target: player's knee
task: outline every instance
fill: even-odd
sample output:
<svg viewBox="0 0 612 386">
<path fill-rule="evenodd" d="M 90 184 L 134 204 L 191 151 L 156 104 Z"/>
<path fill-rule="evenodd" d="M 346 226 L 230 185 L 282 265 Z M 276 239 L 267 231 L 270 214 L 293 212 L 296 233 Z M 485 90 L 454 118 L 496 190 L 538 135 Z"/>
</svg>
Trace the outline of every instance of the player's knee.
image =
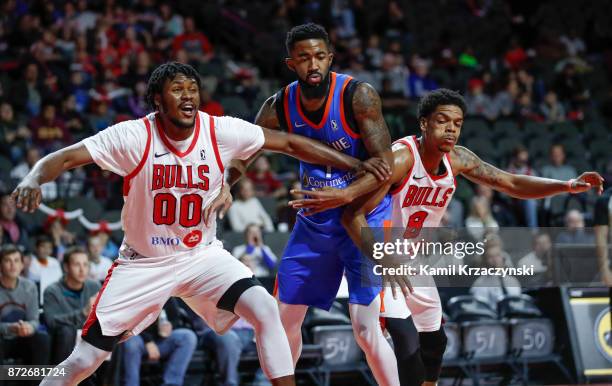
<svg viewBox="0 0 612 386">
<path fill-rule="evenodd" d="M 259 292 L 256 304 L 252 304 L 253 316 L 253 322 L 249 321 L 253 326 L 257 330 L 264 327 L 274 325 L 276 321 L 280 323 L 280 317 L 276 300 L 262 287 L 254 287 L 250 290 Z"/>
<path fill-rule="evenodd" d="M 378 327 L 364 323 L 358 322 L 354 322 L 353 325 L 354 335 L 357 342 L 361 349 L 367 354 L 372 351 L 373 346 L 375 341 Z"/>
<path fill-rule="evenodd" d="M 431 332 L 419 332 L 422 358 L 425 366 L 426 378 L 427 381 L 437 380 L 439 376 L 443 357 L 447 342 L 447 337 L 445 333 L 444 328 L 440 328 L 439 330 Z"/>
</svg>

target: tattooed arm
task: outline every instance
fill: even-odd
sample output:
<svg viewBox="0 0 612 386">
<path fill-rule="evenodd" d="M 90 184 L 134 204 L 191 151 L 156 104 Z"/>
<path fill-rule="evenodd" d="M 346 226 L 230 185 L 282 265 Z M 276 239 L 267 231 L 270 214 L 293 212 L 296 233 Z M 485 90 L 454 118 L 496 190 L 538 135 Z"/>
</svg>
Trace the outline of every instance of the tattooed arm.
<svg viewBox="0 0 612 386">
<path fill-rule="evenodd" d="M 355 90 L 352 101 L 352 105 L 355 118 L 361 137 L 370 157 L 381 157 L 388 165 L 393 166 L 393 155 L 391 149 L 391 139 L 388 128 L 383 118 L 381 106 L 381 100 L 375 89 L 370 85 L 366 83 L 360 83 Z"/>
<path fill-rule="evenodd" d="M 532 176 L 512 174 L 497 168 L 488 163 L 483 161 L 467 148 L 457 145 L 451 154 L 452 167 L 454 174 L 461 174 L 474 183 L 485 185 L 516 198 L 525 199 L 536 199 L 567 192 L 576 193 L 584 192 L 596 186 L 601 193 L 603 180 L 599 174 L 594 172 L 585 172 L 575 180 L 563 181 Z"/>
</svg>

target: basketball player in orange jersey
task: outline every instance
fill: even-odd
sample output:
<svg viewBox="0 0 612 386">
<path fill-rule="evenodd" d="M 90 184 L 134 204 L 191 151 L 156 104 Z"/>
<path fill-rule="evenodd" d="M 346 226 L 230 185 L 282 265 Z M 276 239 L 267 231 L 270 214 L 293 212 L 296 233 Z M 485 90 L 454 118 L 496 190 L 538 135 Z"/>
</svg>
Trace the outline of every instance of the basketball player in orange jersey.
<svg viewBox="0 0 612 386">
<path fill-rule="evenodd" d="M 66 170 L 91 163 L 124 176 L 122 222 L 125 235 L 118 258 L 112 266 L 83 327 L 82 340 L 67 359 L 60 364 L 67 375 L 60 379 L 44 379 L 42 385 L 75 385 L 95 371 L 119 341 L 142 331 L 155 320 L 170 296 L 180 297 L 218 333 L 224 333 L 240 316 L 254 326 L 261 366 L 274 385 L 295 385 L 290 349 L 274 298 L 255 280 L 251 271 L 226 251 L 216 237 L 216 221 L 209 224 L 204 220 L 203 211 L 222 191 L 225 166 L 233 159 L 246 159 L 261 149 L 285 153 L 313 163 L 330 164 L 342 169 L 351 169 L 364 163 L 305 137 L 268 130 L 241 120 L 229 117 L 213 117 L 198 111 L 200 103 L 200 77 L 191 66 L 174 62 L 161 65 L 153 71 L 148 84 L 147 99 L 154 112 L 140 119 L 116 124 L 83 141 L 48 155 L 39 162 L 12 193 L 18 207 L 31 213 L 41 202 L 40 185 L 55 179 Z M 175 380 L 165 379 L 166 384 L 182 383 Z"/>
<path fill-rule="evenodd" d="M 301 326 L 309 306 L 328 310 L 336 297 L 343 273 L 347 279 L 349 290 L 349 310 L 356 340 L 366 355 L 366 359 L 377 383 L 382 386 L 399 386 L 398 372 L 392 348 L 385 339 L 379 325 L 381 283 L 367 286 L 362 285 L 362 255 L 341 225 L 342 209 L 328 211 L 306 218 L 299 213 L 279 266 L 275 290 L 278 299 L 282 323 L 286 330 L 295 365 L 300 355 L 302 345 Z M 310 23 L 293 27 L 287 34 L 286 43 L 287 54 L 286 63 L 297 79 L 273 95 L 262 105 L 255 122 L 266 127 L 295 133 L 323 141 L 342 152 L 360 159 L 379 157 L 392 162 L 391 139 L 382 115 L 380 98 L 372 86 L 346 75 L 331 71 L 333 54 L 328 35 L 322 26 Z M 303 189 L 308 190 L 328 186 L 343 189 L 355 179 L 354 174 L 336 168 L 332 165 L 321 166 L 306 162 L 300 162 L 300 176 Z M 385 200 L 367 215 L 367 221 L 374 226 L 382 226 L 383 220 L 390 215 L 390 200 Z M 229 172 L 228 186 L 234 183 L 246 171 L 245 163 L 235 162 Z"/>
<path fill-rule="evenodd" d="M 310 208 L 310 213 L 315 213 L 344 204 L 351 204 L 344 210 L 343 223 L 356 245 L 363 246 L 361 229 L 368 226 L 364 216 L 388 194 L 392 195 L 392 210 L 391 223 L 394 228 L 406 228 L 405 238 L 416 237 L 421 228 L 438 226 L 455 190 L 455 176 L 461 174 L 474 183 L 483 184 L 516 198 L 535 199 L 566 192 L 580 193 L 595 187 L 601 194 L 603 178 L 595 172 L 587 172 L 575 179 L 564 181 L 507 173 L 479 159 L 473 152 L 462 146 L 455 146 L 461 130 L 467 106 L 462 96 L 455 91 L 440 89 L 425 95 L 419 103 L 418 114 L 421 137 L 411 136 L 402 138 L 393 144 L 394 165 L 391 178 L 377 190 L 355 200 L 356 193 L 380 185 L 379 181 L 367 174 L 342 191 L 330 190 L 301 192 L 312 197 L 292 202 L 294 207 Z M 425 379 L 424 385 L 436 385 L 446 344 L 446 337 L 441 327 L 442 315 L 440 299 L 433 280 L 429 280 L 429 284 L 416 286 L 406 298 L 393 300 L 395 296 L 384 296 L 385 316 L 397 318 L 411 314 L 419 334 L 417 339 L 415 329 L 398 328 L 396 323 L 386 322 L 393 339 L 398 361 L 424 367 Z M 401 385 L 413 385 L 415 380 L 413 368 L 409 376 L 401 373 L 410 366 L 400 366 Z M 367 240 L 365 248 L 371 256 L 372 240 Z"/>
</svg>

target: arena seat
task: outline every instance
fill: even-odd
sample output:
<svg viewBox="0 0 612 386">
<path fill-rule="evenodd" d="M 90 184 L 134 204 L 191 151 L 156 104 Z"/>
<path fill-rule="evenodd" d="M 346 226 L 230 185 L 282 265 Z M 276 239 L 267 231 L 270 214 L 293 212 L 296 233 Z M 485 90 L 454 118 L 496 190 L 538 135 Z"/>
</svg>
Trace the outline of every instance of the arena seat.
<svg viewBox="0 0 612 386">
<path fill-rule="evenodd" d="M 323 373 L 323 386 L 329 386 L 332 373 L 353 371 L 360 373 L 367 384 L 374 386 L 376 383 L 370 373 L 363 354 L 354 337 L 353 330 L 351 325 L 330 325 L 314 327 L 312 331 L 314 343 L 322 347 L 323 351 L 323 360 L 319 370 Z"/>
</svg>

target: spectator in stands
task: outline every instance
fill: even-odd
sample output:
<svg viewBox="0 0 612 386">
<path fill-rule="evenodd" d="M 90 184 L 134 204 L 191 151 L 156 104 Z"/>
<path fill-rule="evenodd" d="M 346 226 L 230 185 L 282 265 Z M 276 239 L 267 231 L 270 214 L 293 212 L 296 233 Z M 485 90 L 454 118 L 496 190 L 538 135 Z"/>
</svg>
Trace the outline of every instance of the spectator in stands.
<svg viewBox="0 0 612 386">
<path fill-rule="evenodd" d="M 413 100 L 417 100 L 423 96 L 428 92 L 438 88 L 437 82 L 429 75 L 429 63 L 425 59 L 415 56 L 411 62 L 413 70 L 408 77 L 407 82 L 407 97 Z"/>
<path fill-rule="evenodd" d="M 552 264 L 552 242 L 548 233 L 538 233 L 533 237 L 532 248 L 531 252 L 519 259 L 517 266 L 527 265 L 528 266 L 533 265 L 535 273 L 543 273 L 547 271 Z"/>
<path fill-rule="evenodd" d="M 24 246 L 27 245 L 27 232 L 16 217 L 16 206 L 9 193 L 0 194 L 0 225 L 8 236 L 11 243 Z"/>
<path fill-rule="evenodd" d="M 144 81 L 140 81 L 135 84 L 132 95 L 128 99 L 128 103 L 132 116 L 142 116 L 146 115 L 149 110 L 146 100 L 146 84 Z"/>
<path fill-rule="evenodd" d="M 518 145 L 513 151 L 511 160 L 509 166 L 507 167 L 507 171 L 514 174 L 519 174 L 537 176 L 537 172 L 529 165 L 529 154 L 527 149 L 522 145 Z M 537 210 L 537 201 L 533 199 L 529 199 L 525 200 L 515 200 L 516 205 L 521 209 L 526 225 L 532 229 L 538 227 Z"/>
<path fill-rule="evenodd" d="M 505 88 L 497 93 L 493 99 L 492 104 L 492 109 L 497 117 L 510 117 L 514 113 L 515 109 L 515 103 L 520 93 L 520 88 L 518 83 L 516 79 L 509 79 L 507 83 Z"/>
<path fill-rule="evenodd" d="M 28 278 L 33 281 L 40 283 L 41 303 L 44 290 L 51 284 L 61 279 L 63 274 L 61 266 L 58 260 L 51 256 L 53 249 L 53 242 L 47 235 L 41 235 L 37 237 L 35 245 L 35 254 L 32 259 Z"/>
<path fill-rule="evenodd" d="M 577 173 L 574 167 L 565 164 L 565 152 L 563 144 L 555 144 L 551 146 L 550 153 L 550 159 L 551 163 L 542 167 L 541 172 L 541 177 L 556 179 L 569 180 L 576 177 Z M 563 194 L 559 194 L 555 196 L 544 199 L 544 208 L 554 217 L 564 213 L 566 209 L 564 205 L 567 199 L 568 195 L 567 193 Z"/>
<path fill-rule="evenodd" d="M 554 123 L 561 122 L 565 121 L 565 110 L 562 104 L 558 100 L 557 95 L 553 90 L 549 90 L 546 94 L 543 101 L 540 105 L 540 112 L 544 119 L 548 123 Z"/>
<path fill-rule="evenodd" d="M 261 225 L 267 233 L 275 230 L 271 219 L 269 215 L 265 210 L 260 202 L 255 196 L 252 182 L 248 178 L 244 178 L 236 184 L 236 199 L 233 203 L 228 212 L 228 217 L 232 230 L 236 232 L 243 232 L 249 224 L 253 223 Z"/>
<path fill-rule="evenodd" d="M 568 35 L 564 34 L 559 38 L 560 42 L 564 45 L 567 53 L 571 57 L 578 56 L 586 52 L 586 47 L 585 43 L 581 37 L 577 34 L 576 28 L 571 28 Z"/>
<path fill-rule="evenodd" d="M 172 9 L 169 4 L 163 2 L 160 6 L 160 13 L 163 31 L 173 37 L 177 36 L 183 33 L 183 20 L 181 16 L 177 14 L 173 13 Z"/>
<path fill-rule="evenodd" d="M 180 320 L 179 309 L 174 298 L 170 298 L 164 306 L 156 323 L 154 323 L 139 335 L 132 337 L 123 343 L 124 353 L 123 357 L 124 377 L 122 384 L 126 386 L 140 386 L 140 370 L 142 359 L 146 358 L 151 361 L 164 360 L 163 385 L 182 385 L 188 367 L 197 343 L 197 336 L 192 330 L 184 328 L 178 328 Z"/>
<path fill-rule="evenodd" d="M 573 209 L 568 211 L 565 217 L 565 229 L 557 235 L 555 242 L 558 244 L 571 244 L 594 245 L 594 234 L 590 232 L 587 233 L 585 227 L 584 217 L 582 213 L 575 209 Z"/>
<path fill-rule="evenodd" d="M 482 240 L 485 232 L 489 229 L 497 230 L 499 226 L 497 222 L 493 217 L 491 211 L 491 206 L 490 202 L 487 198 L 480 196 L 475 196 L 472 200 L 470 208 L 470 213 L 465 221 L 465 225 L 470 235 L 476 240 Z"/>
<path fill-rule="evenodd" d="M 50 237 L 53 242 L 53 251 L 58 261 L 62 260 L 64 252 L 69 246 L 75 243 L 76 236 L 72 233 L 66 230 L 67 220 L 60 215 L 56 216 L 49 216 L 43 226 L 45 233 Z"/>
<path fill-rule="evenodd" d="M 102 251 L 104 246 L 99 235 L 90 235 L 87 239 L 87 251 L 89 259 L 89 268 L 88 277 L 93 280 L 101 282 L 105 279 L 109 270 L 113 263 L 111 258 L 102 255 Z"/>
<path fill-rule="evenodd" d="M 18 276 L 23 268 L 22 253 L 14 245 L 6 244 L 0 250 L 0 341 L 4 357 L 23 359 L 25 365 L 49 365 L 50 339 L 46 332 L 38 330 L 39 324 L 39 301 L 38 292 L 35 284 L 29 280 Z"/>
<path fill-rule="evenodd" d="M 183 25 L 184 32 L 181 34 L 175 37 L 172 45 L 173 53 L 176 53 L 178 50 L 183 49 L 187 52 L 188 57 L 190 61 L 203 62 L 208 62 L 214 55 L 213 47 L 206 36 L 202 32 L 196 31 L 194 19 L 191 15 L 184 18 Z"/>
<path fill-rule="evenodd" d="M 496 309 L 497 303 L 502 296 L 507 295 L 521 295 L 521 286 L 519 282 L 514 276 L 487 275 L 485 276 L 479 276 L 475 281 L 470 289 L 470 293 L 488 302 L 494 310 Z M 503 250 L 500 245 L 487 243 L 482 259 L 482 266 L 489 268 L 502 268 L 506 267 Z"/>
<path fill-rule="evenodd" d="M 4 155 L 8 155 L 13 160 L 19 159 L 22 155 L 27 143 L 30 141 L 31 133 L 29 129 L 16 116 L 12 105 L 5 101 L 0 104 L 0 148 Z"/>
<path fill-rule="evenodd" d="M 98 231 L 92 232 L 92 235 L 99 237 L 100 241 L 103 246 L 103 251 L 102 249 L 101 255 L 106 256 L 114 260 L 118 255 L 119 247 L 113 240 L 110 236 L 110 231 L 104 230 L 100 230 Z"/>
<path fill-rule="evenodd" d="M 249 224 L 245 231 L 245 244 L 239 245 L 234 248 L 232 252 L 232 255 L 237 258 L 241 258 L 244 254 L 249 254 L 254 260 L 255 269 L 253 269 L 255 276 L 273 276 L 278 258 L 268 246 L 264 244 L 262 232 L 260 226 L 256 224 Z"/>
<path fill-rule="evenodd" d="M 566 63 L 561 72 L 556 79 L 554 88 L 561 101 L 568 104 L 570 110 L 575 116 L 582 109 L 585 103 L 589 98 L 590 94 L 584 83 L 583 79 L 577 72 L 575 66 L 572 62 Z"/>
<path fill-rule="evenodd" d="M 517 70 L 521 68 L 527 59 L 527 54 L 516 37 L 511 39 L 510 46 L 506 53 L 504 57 L 506 65 L 512 70 Z"/>
<path fill-rule="evenodd" d="M 52 337 L 52 363 L 56 364 L 61 362 L 69 356 L 76 343 L 77 332 L 83 325 L 89 315 L 101 286 L 99 282 L 88 279 L 90 265 L 87 254 L 81 247 L 71 247 L 65 253 L 63 263 L 65 274 L 62 279 L 52 284 L 44 291 L 43 306 L 46 324 Z"/>
<path fill-rule="evenodd" d="M 108 102 L 104 100 L 100 100 L 94 108 L 94 112 L 88 116 L 90 126 L 91 126 L 94 132 L 98 132 L 112 125 L 114 121 L 114 112 L 109 110 Z"/>
<path fill-rule="evenodd" d="M 201 103 L 200 110 L 205 112 L 210 115 L 215 116 L 224 116 L 224 111 L 223 106 L 217 101 L 213 99 L 209 90 L 204 86 L 202 86 L 200 94 L 201 98 Z"/>
<path fill-rule="evenodd" d="M 492 108 L 492 100 L 484 91 L 484 83 L 481 79 L 475 78 L 469 81 L 468 86 L 468 93 L 466 96 L 466 103 L 468 107 L 468 112 L 470 115 L 482 117 L 491 120 L 495 119 L 495 112 Z"/>
<path fill-rule="evenodd" d="M 89 125 L 89 122 L 83 114 L 77 110 L 77 106 L 76 97 L 73 95 L 69 95 L 62 103 L 62 115 L 64 119 L 66 129 L 70 132 L 75 142 L 83 139 L 91 134 L 91 129 Z"/>
<path fill-rule="evenodd" d="M 32 138 L 35 144 L 41 148 L 45 152 L 51 152 L 72 142 L 72 136 L 66 128 L 63 121 L 57 117 L 56 106 L 47 102 L 42 106 L 42 113 L 31 121 L 29 125 L 32 131 Z"/>
<path fill-rule="evenodd" d="M 20 111 L 26 112 L 29 116 L 35 116 L 39 114 L 41 110 L 41 103 L 42 97 L 39 88 L 39 67 L 34 63 L 29 63 L 25 65 L 22 80 L 15 85 L 11 93 L 13 96 L 15 103 L 15 108 Z"/>
<path fill-rule="evenodd" d="M 271 170 L 270 163 L 266 155 L 262 154 L 257 159 L 249 171 L 247 172 L 247 176 L 251 181 L 255 190 L 255 195 L 258 197 L 273 197 L 277 198 L 285 196 L 287 192 L 282 183 L 279 181 Z"/>
<path fill-rule="evenodd" d="M 11 178 L 17 180 L 22 180 L 29 172 L 34 165 L 41 157 L 39 149 L 36 147 L 31 147 L 27 149 L 26 154 L 25 161 L 20 163 L 11 170 L 10 175 Z M 41 188 L 43 201 L 52 201 L 58 198 L 58 188 L 55 180 L 42 185 Z"/>
<path fill-rule="evenodd" d="M 534 103 L 533 104 L 532 95 L 528 92 L 524 92 L 520 94 L 516 102 L 514 115 L 518 118 L 524 121 L 541 121 L 542 117 L 540 116 Z"/>
</svg>

